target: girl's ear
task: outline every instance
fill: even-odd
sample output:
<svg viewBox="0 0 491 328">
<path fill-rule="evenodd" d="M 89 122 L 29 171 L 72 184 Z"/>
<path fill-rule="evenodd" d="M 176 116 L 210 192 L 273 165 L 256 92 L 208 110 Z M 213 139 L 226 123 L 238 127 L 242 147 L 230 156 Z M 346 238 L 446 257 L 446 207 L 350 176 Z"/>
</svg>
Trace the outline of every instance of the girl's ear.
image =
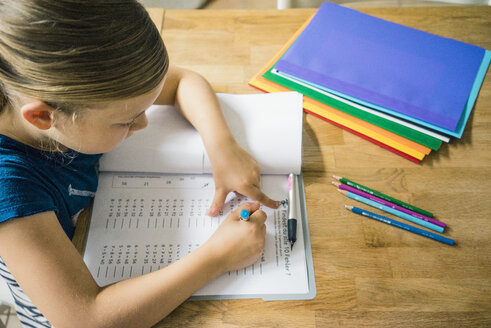
<svg viewBox="0 0 491 328">
<path fill-rule="evenodd" d="M 42 130 L 46 130 L 50 129 L 53 125 L 53 119 L 54 109 L 45 103 L 39 100 L 32 100 L 25 104 L 21 107 L 21 111 L 23 118 L 31 124 L 38 128 Z"/>
</svg>

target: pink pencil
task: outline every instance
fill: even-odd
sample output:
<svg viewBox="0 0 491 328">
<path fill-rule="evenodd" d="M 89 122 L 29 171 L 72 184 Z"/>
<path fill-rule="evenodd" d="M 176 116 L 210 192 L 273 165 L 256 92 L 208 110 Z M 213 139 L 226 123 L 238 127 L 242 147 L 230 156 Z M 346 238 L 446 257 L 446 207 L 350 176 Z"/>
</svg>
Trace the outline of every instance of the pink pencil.
<svg viewBox="0 0 491 328">
<path fill-rule="evenodd" d="M 445 228 L 446 224 L 440 221 L 436 220 L 402 207 L 372 195 L 338 182 L 332 181 L 332 184 L 343 190 L 345 190 L 353 193 L 381 204 L 392 208 L 405 213 L 412 216 L 420 219 L 434 224 L 441 227 Z"/>
</svg>

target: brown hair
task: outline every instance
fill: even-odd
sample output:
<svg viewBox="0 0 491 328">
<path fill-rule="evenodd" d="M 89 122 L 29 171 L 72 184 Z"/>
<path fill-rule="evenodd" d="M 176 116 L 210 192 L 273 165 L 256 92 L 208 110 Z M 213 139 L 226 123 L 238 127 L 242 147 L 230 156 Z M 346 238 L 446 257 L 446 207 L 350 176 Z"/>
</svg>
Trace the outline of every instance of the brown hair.
<svg viewBox="0 0 491 328">
<path fill-rule="evenodd" d="M 168 68 L 168 55 L 158 31 L 144 8 L 135 0 L 1 0 L 0 5 L 0 110 L 5 109 L 11 100 L 10 96 L 15 92 L 38 99 L 66 111 L 72 111 L 87 104 L 134 97 L 148 92 L 156 87 L 163 78 Z"/>
</svg>

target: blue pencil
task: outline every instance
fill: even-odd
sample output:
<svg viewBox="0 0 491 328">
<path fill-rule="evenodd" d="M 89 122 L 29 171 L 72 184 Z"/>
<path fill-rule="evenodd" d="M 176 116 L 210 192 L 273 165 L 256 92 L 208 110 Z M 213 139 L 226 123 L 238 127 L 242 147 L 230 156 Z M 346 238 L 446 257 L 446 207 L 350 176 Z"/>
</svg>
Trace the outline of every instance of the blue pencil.
<svg viewBox="0 0 491 328">
<path fill-rule="evenodd" d="M 343 190 L 337 189 L 342 193 L 352 199 L 356 200 L 365 204 L 379 209 L 386 212 L 400 217 L 412 222 L 423 226 L 441 233 L 444 231 L 444 228 L 405 213 L 384 205 L 350 192 Z"/>
<path fill-rule="evenodd" d="M 395 220 L 370 212 L 353 206 L 344 205 L 347 209 L 357 214 L 379 221 L 411 232 L 449 245 L 454 245 L 455 241 L 451 239 L 443 237 L 439 235 L 417 228 Z"/>
</svg>

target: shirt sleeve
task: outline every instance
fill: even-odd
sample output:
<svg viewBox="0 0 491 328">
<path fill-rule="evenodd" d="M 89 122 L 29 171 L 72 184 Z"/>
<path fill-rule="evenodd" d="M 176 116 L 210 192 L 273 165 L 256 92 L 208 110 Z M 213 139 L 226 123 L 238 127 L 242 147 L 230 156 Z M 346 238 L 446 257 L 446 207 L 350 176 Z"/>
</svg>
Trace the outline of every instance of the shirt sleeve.
<svg viewBox="0 0 491 328">
<path fill-rule="evenodd" d="M 43 183 L 43 177 L 38 175 L 38 173 L 25 167 L 22 167 L 16 164 L 5 164 L 0 167 L 0 223 L 10 219 L 28 216 L 38 213 L 50 211 L 56 211 L 56 206 L 52 195 L 46 182 Z"/>
</svg>

